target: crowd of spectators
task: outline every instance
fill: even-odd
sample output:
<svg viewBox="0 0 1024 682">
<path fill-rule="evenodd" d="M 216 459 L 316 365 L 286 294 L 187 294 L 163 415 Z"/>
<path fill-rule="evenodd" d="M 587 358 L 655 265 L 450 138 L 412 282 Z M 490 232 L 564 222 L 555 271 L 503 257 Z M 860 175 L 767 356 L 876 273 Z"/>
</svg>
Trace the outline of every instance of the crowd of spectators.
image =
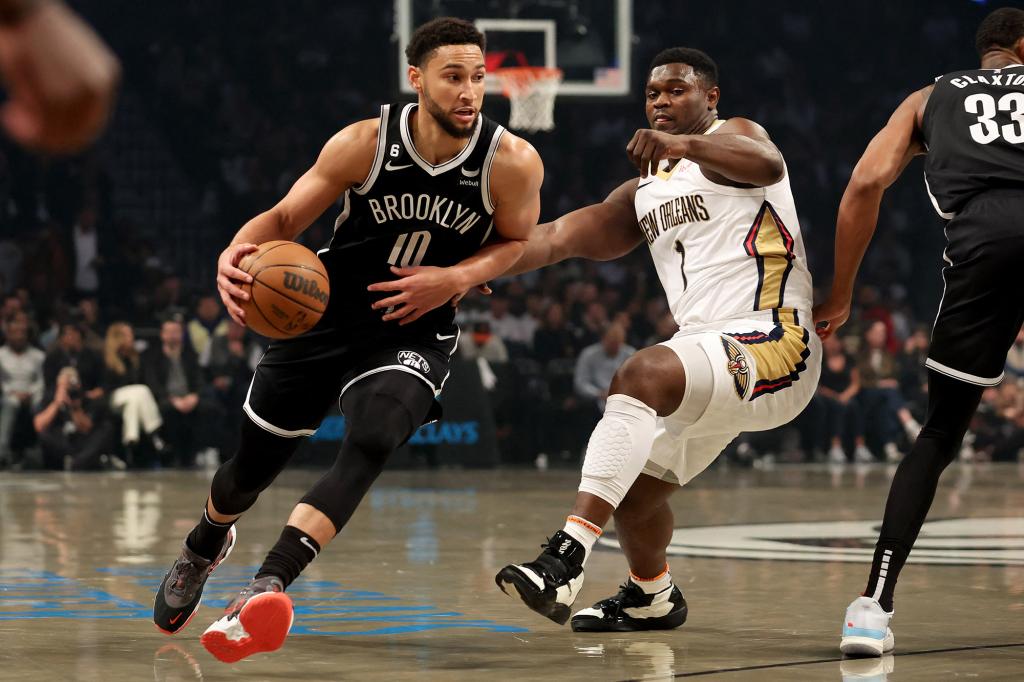
<svg viewBox="0 0 1024 682">
<path fill-rule="evenodd" d="M 0 141 L 0 388 L 0 466 L 95 467 L 208 464 L 230 451 L 247 385 L 264 343 L 227 319 L 211 287 L 215 255 L 245 219 L 272 205 L 315 157 L 322 143 L 345 123 L 374 114 L 378 103 L 395 99 L 395 46 L 383 39 L 392 29 L 391 4 L 254 3 L 244 11 L 192 1 L 164 6 L 160 22 L 151 21 L 142 6 L 84 0 L 80 8 L 118 51 L 125 65 L 125 98 L 140 101 L 146 130 L 164 140 L 195 204 L 186 214 L 209 233 L 195 252 L 174 258 L 164 246 L 180 237 L 187 226 L 129 219 L 114 191 L 117 157 L 104 145 L 72 161 L 41 160 Z M 764 125 L 785 155 L 816 286 L 828 287 L 835 210 L 857 155 L 903 96 L 942 72 L 973 63 L 971 31 L 984 10 L 968 3 L 921 8 L 911 3 L 871 3 L 872 11 L 837 13 L 809 2 L 769 8 L 752 0 L 735 0 L 728 15 L 714 12 L 700 22 L 670 22 L 666 5 L 635 12 L 635 83 L 642 81 L 647 59 L 664 46 L 683 44 L 704 48 L 721 66 L 722 115 L 746 115 Z M 541 455 L 575 462 L 601 409 L 613 370 L 630 352 L 670 337 L 677 331 L 644 248 L 615 263 L 572 262 L 496 284 L 494 296 L 468 298 L 460 311 L 463 359 L 478 363 L 493 395 L 503 461 L 526 463 Z M 867 255 L 853 317 L 838 339 L 828 342 L 819 394 L 793 428 L 743 437 L 729 449 L 731 455 L 862 461 L 899 458 L 923 421 L 927 327 L 941 292 L 942 231 L 914 172 L 888 191 L 875 244 Z M 643 121 L 641 98 L 601 101 L 557 100 L 555 132 L 530 137 L 546 164 L 542 220 L 595 201 L 634 172 L 621 149 Z M 987 392 L 962 454 L 1013 460 L 1024 443 L 1024 337 L 1009 354 L 1006 382 Z M 301 237 L 311 247 L 327 242 L 335 215 L 329 211 Z M 846 35 L 858 49 L 822 49 L 828 35 Z M 123 136 L 139 129 L 116 117 L 112 126 Z M 486 109 L 500 119 L 506 110 L 493 98 Z M 767 12 L 776 31 L 764 42 Z M 763 45 L 759 51 L 735 50 L 737 45 Z M 909 38 L 922 49 L 904 49 Z"/>
</svg>

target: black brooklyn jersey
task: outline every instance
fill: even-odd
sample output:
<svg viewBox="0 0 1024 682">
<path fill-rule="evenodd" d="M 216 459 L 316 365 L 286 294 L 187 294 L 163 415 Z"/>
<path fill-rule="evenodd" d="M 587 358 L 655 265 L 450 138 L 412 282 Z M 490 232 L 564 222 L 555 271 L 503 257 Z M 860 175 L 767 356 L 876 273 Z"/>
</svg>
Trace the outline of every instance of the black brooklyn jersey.
<svg viewBox="0 0 1024 682">
<path fill-rule="evenodd" d="M 925 168 L 925 179 L 936 210 L 945 218 L 950 219 L 974 196 L 989 189 L 1007 188 L 1024 190 L 1024 66 L 1011 65 L 1000 69 L 980 69 L 961 71 L 938 78 L 927 103 L 923 118 L 923 131 L 928 150 Z"/>
<path fill-rule="evenodd" d="M 491 165 L 504 128 L 480 114 L 472 136 L 462 151 L 451 160 L 436 166 L 423 159 L 414 147 L 410 126 L 410 116 L 418 104 L 382 105 L 375 159 L 365 183 L 346 192 L 330 245 L 320 253 L 331 278 L 332 302 L 339 306 L 335 312 L 343 317 L 334 324 L 361 328 L 383 326 L 387 331 L 412 333 L 451 330 L 455 311 L 446 305 L 432 311 L 408 327 L 400 328 L 397 322 L 380 322 L 383 310 L 370 310 L 371 303 L 394 294 L 367 292 L 368 284 L 396 279 L 390 266 L 451 266 L 474 254 L 491 234 L 493 209 L 489 185 Z"/>
</svg>

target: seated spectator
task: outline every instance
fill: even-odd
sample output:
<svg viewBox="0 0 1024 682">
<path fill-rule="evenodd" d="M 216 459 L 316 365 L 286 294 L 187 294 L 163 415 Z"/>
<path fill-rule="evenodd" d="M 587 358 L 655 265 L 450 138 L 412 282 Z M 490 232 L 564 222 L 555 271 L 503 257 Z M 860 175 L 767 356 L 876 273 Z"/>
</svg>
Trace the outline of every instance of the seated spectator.
<svg viewBox="0 0 1024 682">
<path fill-rule="evenodd" d="M 87 470 L 100 468 L 105 463 L 122 470 L 125 466 L 123 461 L 108 454 L 113 447 L 115 438 L 115 428 L 101 399 L 89 398 L 80 379 L 78 369 L 69 366 L 61 369 L 34 417 L 34 424 L 42 450 L 44 468 L 53 469 Z"/>
<path fill-rule="evenodd" d="M 203 387 L 201 370 L 194 352 L 184 342 L 184 325 L 178 317 L 164 321 L 161 326 L 160 344 L 149 349 L 143 359 L 143 377 L 157 401 L 164 424 L 162 432 L 170 447 L 173 456 L 179 465 L 191 466 L 199 448 L 218 447 L 222 438 L 213 436 L 220 430 L 211 418 L 217 410 L 210 401 L 199 396 Z"/>
<path fill-rule="evenodd" d="M 587 347 L 599 343 L 603 337 L 606 330 L 610 323 L 608 310 L 602 302 L 596 300 L 587 303 L 577 324 L 573 328 L 575 339 L 576 348 L 581 351 Z"/>
<path fill-rule="evenodd" d="M 7 323 L 5 344 L 0 349 L 0 385 L 2 389 L 2 405 L 0 409 L 0 464 L 12 464 L 14 447 L 26 439 L 25 445 L 31 444 L 33 433 L 28 421 L 43 398 L 44 387 L 43 370 L 45 355 L 41 350 L 30 345 L 27 318 L 20 314 L 15 316 Z"/>
<path fill-rule="evenodd" d="M 121 443 L 132 456 L 142 443 L 143 437 L 159 452 L 164 449 L 164 443 L 158 432 L 163 422 L 155 397 L 143 380 L 140 359 L 134 345 L 134 332 L 131 326 L 124 322 L 114 322 L 108 329 L 105 340 L 103 387 L 109 398 L 109 403 L 113 413 L 120 416 L 122 421 Z"/>
<path fill-rule="evenodd" d="M 600 342 L 587 347 L 582 351 L 577 362 L 574 380 L 575 393 L 582 399 L 583 404 L 591 407 L 595 414 L 602 414 L 613 376 L 618 369 L 630 356 L 636 352 L 634 348 L 625 344 L 625 333 L 621 325 L 611 324 L 604 332 Z"/>
<path fill-rule="evenodd" d="M 570 359 L 575 357 L 574 344 L 574 338 L 567 324 L 563 306 L 558 303 L 552 303 L 546 310 L 540 327 L 535 331 L 533 341 L 534 357 L 542 366 L 555 359 Z"/>
<path fill-rule="evenodd" d="M 189 343 L 196 356 L 201 367 L 209 367 L 211 343 L 214 338 L 226 336 L 228 328 L 228 320 L 223 313 L 221 303 L 216 296 L 211 293 L 200 296 L 197 302 L 195 317 L 189 321 L 187 327 Z"/>
<path fill-rule="evenodd" d="M 472 333 L 462 337 L 459 344 L 460 354 L 467 359 L 476 359 L 481 358 L 490 363 L 504 364 L 509 361 L 509 354 L 503 339 L 492 331 L 491 324 L 487 321 L 480 321 L 473 324 Z"/>
<path fill-rule="evenodd" d="M 900 391 L 907 403 L 907 407 L 915 418 L 925 419 L 927 411 L 927 369 L 925 365 L 930 344 L 929 329 L 924 326 L 917 326 L 904 342 L 903 348 L 897 360 Z"/>
<path fill-rule="evenodd" d="M 58 373 L 65 367 L 76 368 L 81 387 L 91 400 L 102 396 L 103 392 L 101 385 L 102 364 L 98 355 L 85 347 L 82 331 L 76 323 L 66 322 L 61 325 L 56 345 L 46 355 L 43 372 L 46 390 L 53 393 Z"/>
<path fill-rule="evenodd" d="M 489 298 L 490 312 L 483 317 L 488 323 L 492 333 L 500 338 L 506 344 L 512 344 L 524 349 L 528 348 L 531 343 L 537 324 L 525 311 L 525 301 L 521 298 L 515 300 L 515 312 L 511 311 L 514 303 L 502 295 L 494 295 Z"/>
<path fill-rule="evenodd" d="M 210 379 L 211 394 L 218 403 L 224 415 L 223 441 L 218 447 L 219 453 L 232 452 L 236 448 L 239 429 L 243 413 L 240 409 L 244 402 L 249 385 L 262 352 L 262 346 L 252 338 L 246 327 L 230 321 L 225 335 L 214 337 L 210 345 L 210 361 L 207 374 Z M 214 461 L 204 463 L 212 466 Z"/>
<path fill-rule="evenodd" d="M 859 401 L 866 423 L 876 426 L 877 439 L 881 444 L 887 460 L 898 461 L 902 455 L 896 444 L 902 426 L 911 440 L 915 440 L 921 428 L 910 413 L 899 389 L 898 372 L 896 361 L 888 346 L 888 327 L 884 321 L 876 320 L 869 325 L 864 335 L 864 340 L 857 363 L 861 381 Z"/>
<path fill-rule="evenodd" d="M 815 422 L 819 425 L 822 437 L 815 438 L 814 445 L 819 447 L 823 442 L 828 444 L 828 460 L 833 463 L 843 463 L 847 460 L 843 441 L 852 440 L 855 446 L 854 459 L 859 462 L 871 462 L 873 458 L 865 443 L 861 418 L 856 398 L 860 390 L 859 371 L 845 351 L 838 337 L 833 334 L 823 342 L 823 358 L 820 381 L 814 401 L 819 417 Z"/>
<path fill-rule="evenodd" d="M 84 345 L 95 353 L 103 354 L 105 350 L 105 340 L 99 318 L 99 306 L 96 298 L 87 297 L 80 300 L 77 307 L 77 319 L 79 327 L 82 332 Z"/>
</svg>

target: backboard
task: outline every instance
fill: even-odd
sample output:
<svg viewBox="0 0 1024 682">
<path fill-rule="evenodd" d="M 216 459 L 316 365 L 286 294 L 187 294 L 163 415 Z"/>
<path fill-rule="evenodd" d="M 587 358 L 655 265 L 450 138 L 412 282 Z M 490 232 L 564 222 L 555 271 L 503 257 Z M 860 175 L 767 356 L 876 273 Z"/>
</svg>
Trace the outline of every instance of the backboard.
<svg viewBox="0 0 1024 682">
<path fill-rule="evenodd" d="M 622 96 L 630 93 L 630 63 L 632 32 L 632 0 L 395 0 L 395 33 L 397 37 L 399 82 L 402 93 L 412 94 L 406 75 L 407 63 L 403 52 L 414 28 L 438 16 L 453 16 L 472 20 L 487 36 L 487 70 L 505 66 L 544 66 L 561 68 L 565 74 L 557 96 Z M 497 78 L 488 78 L 487 93 L 501 92 Z"/>
</svg>

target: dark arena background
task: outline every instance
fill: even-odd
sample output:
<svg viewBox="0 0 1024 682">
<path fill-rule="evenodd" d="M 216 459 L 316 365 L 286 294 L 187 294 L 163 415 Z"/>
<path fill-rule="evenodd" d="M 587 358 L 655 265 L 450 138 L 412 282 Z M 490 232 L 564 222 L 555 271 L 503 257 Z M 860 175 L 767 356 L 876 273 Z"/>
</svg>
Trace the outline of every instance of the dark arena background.
<svg viewBox="0 0 1024 682">
<path fill-rule="evenodd" d="M 445 412 L 396 451 L 346 528 L 288 590 L 295 604 L 294 624 L 283 649 L 227 665 L 210 656 L 198 639 L 263 560 L 297 500 L 334 462 L 347 427 L 336 406 L 238 526 L 238 547 L 208 583 L 194 624 L 171 638 L 153 628 L 151 607 L 158 584 L 199 516 L 215 470 L 236 451 L 252 374 L 268 342 L 229 320 L 215 285 L 218 256 L 245 221 L 273 206 L 314 162 L 324 142 L 348 123 L 377 116 L 381 102 L 412 102 L 403 51 L 413 28 L 439 15 L 476 20 L 488 38 L 486 116 L 507 125 L 511 108 L 491 70 L 524 65 L 562 69 L 551 131 L 514 131 L 533 145 L 544 162 L 541 223 L 596 202 L 637 173 L 624 148 L 644 119 L 646 66 L 664 47 L 692 46 L 710 53 L 720 68 L 720 118 L 745 117 L 762 124 L 785 158 L 818 303 L 830 290 L 837 208 L 857 159 L 903 98 L 945 73 L 978 67 L 973 34 L 986 13 L 1012 2 L 852 0 L 848 2 L 656 2 L 645 0 L 396 0 L 392 3 L 313 0 L 235 2 L 86 0 L 69 3 L 121 60 L 121 83 L 111 120 L 94 145 L 73 154 L 48 155 L 0 138 L 0 640 L 0 680 L 666 680 L 691 677 L 731 680 L 1024 679 L 1024 334 L 1008 353 L 1003 383 L 986 389 L 955 462 L 943 475 L 931 511 L 899 584 L 896 651 L 881 658 L 843 658 L 838 649 L 844 607 L 863 590 L 891 479 L 926 416 L 926 353 L 943 287 L 943 224 L 928 199 L 918 158 L 886 192 L 875 236 L 859 274 L 850 320 L 825 347 L 822 383 L 805 411 L 785 427 L 736 437 L 709 468 L 671 498 L 676 527 L 668 550 L 672 574 L 689 602 L 689 619 L 679 630 L 588 634 L 557 626 L 500 593 L 492 577 L 506 563 L 531 556 L 571 508 L 589 435 L 600 418 L 614 367 L 584 359 L 624 357 L 669 338 L 678 331 L 646 247 L 603 263 L 578 259 L 491 283 L 492 295 L 471 292 L 458 308 L 461 337 L 441 401 Z M 588 561 L 578 609 L 608 596 L 629 575 L 611 522 Z M 89 429 L 74 420 L 56 430 L 43 418 L 69 366 L 75 368 L 74 395 L 87 406 Z M 111 394 L 127 384 L 150 389 L 159 412 L 133 434 Z M 296 239 L 316 252 L 332 237 L 338 202 Z M 171 387 L 162 369 L 169 353 L 181 359 Z M 125 358 L 139 357 L 134 379 L 123 378 Z"/>
</svg>

